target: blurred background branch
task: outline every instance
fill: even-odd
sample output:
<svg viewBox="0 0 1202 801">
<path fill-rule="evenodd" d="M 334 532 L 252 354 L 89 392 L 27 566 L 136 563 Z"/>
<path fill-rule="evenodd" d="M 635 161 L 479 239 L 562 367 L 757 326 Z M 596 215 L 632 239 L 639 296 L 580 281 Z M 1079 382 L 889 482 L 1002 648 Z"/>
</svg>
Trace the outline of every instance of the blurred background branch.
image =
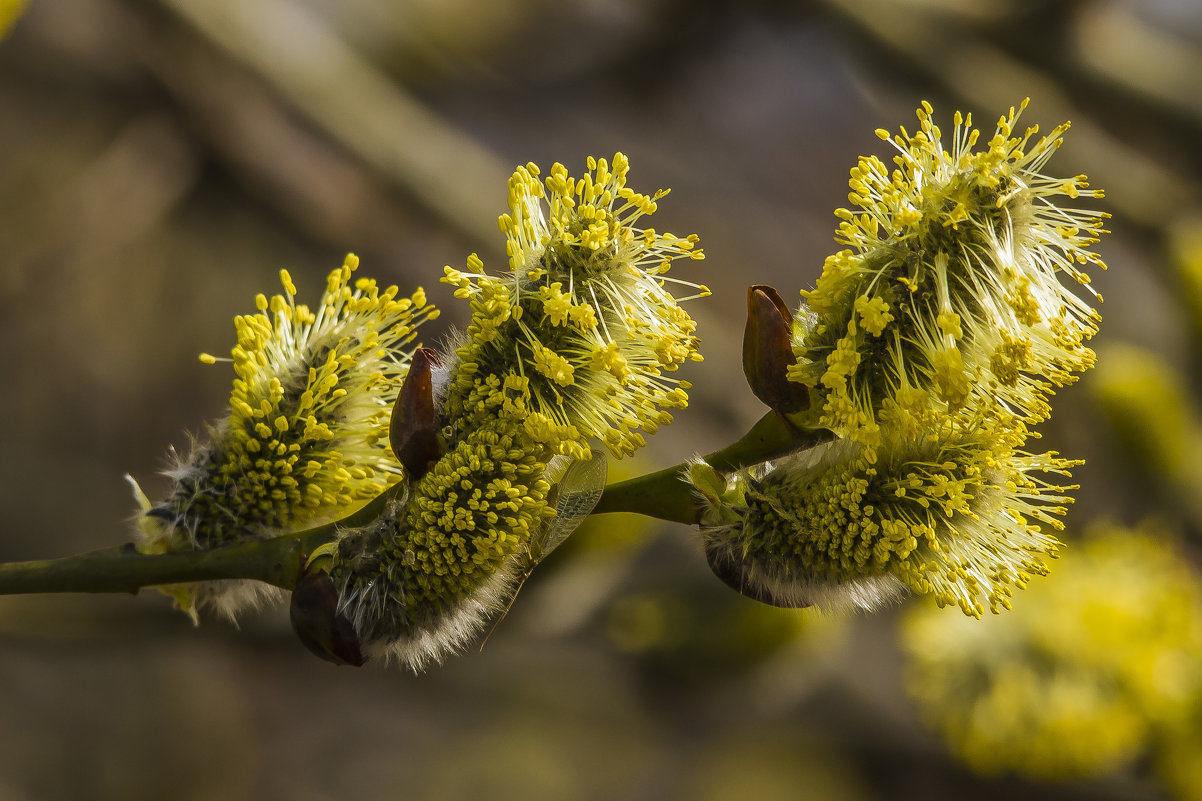
<svg viewBox="0 0 1202 801">
<path fill-rule="evenodd" d="M 1028 63 L 993 43 L 989 30 L 1019 25 L 1017 3 L 1009 15 L 1001 5 L 978 17 L 949 17 L 928 3 L 887 0 L 821 0 L 827 7 L 844 18 L 862 38 L 893 53 L 907 68 L 919 70 L 969 108 L 1004 109 L 1017 103 L 1015 88 L 1032 97 L 1042 119 L 1071 120 L 1073 145 L 1067 169 L 1088 173 L 1096 186 L 1105 187 L 1114 214 L 1156 229 L 1199 201 L 1198 182 L 1170 159 L 1171 153 L 1149 152 L 1136 143 L 1123 141 L 1108 130 L 1108 122 L 1075 102 L 1058 61 L 1058 47 L 1049 47 L 1042 60 Z M 1135 78 L 1117 78 L 1126 71 L 1122 63 L 1160 64 L 1172 74 L 1182 63 L 1180 48 L 1163 53 L 1173 57 L 1161 63 L 1160 45 L 1143 25 L 1137 29 L 1142 36 L 1131 36 L 1133 19 L 1119 20 L 1114 16 L 1133 16 L 1104 1 L 1079 3 L 1063 23 L 1083 67 L 1096 70 L 1107 83 L 1102 89 L 1111 95 L 1142 83 L 1144 93 L 1174 109 L 1198 96 L 1183 90 L 1188 72 L 1170 82 L 1154 81 L 1148 66 L 1135 70 Z M 1051 36 L 1038 24 L 1027 24 L 1030 41 L 1022 42 L 1029 50 Z M 1123 40 L 1125 50 L 1114 63 L 1113 35 Z M 1146 92 L 1150 82 L 1158 86 L 1153 93 Z M 1103 26 L 1112 36 L 1098 36 Z M 1109 64 L 1103 72 L 1095 65 Z"/>
<path fill-rule="evenodd" d="M 495 240 L 495 225 L 486 224 L 495 216 L 495 204 L 479 187 L 504 186 L 511 169 L 500 158 L 406 92 L 339 39 L 320 19 L 300 5 L 286 0 L 268 0 L 251 4 L 229 1 L 163 0 L 168 7 L 231 58 L 265 80 L 279 96 L 365 164 L 371 172 L 404 188 L 432 211 L 483 246 Z"/>
</svg>

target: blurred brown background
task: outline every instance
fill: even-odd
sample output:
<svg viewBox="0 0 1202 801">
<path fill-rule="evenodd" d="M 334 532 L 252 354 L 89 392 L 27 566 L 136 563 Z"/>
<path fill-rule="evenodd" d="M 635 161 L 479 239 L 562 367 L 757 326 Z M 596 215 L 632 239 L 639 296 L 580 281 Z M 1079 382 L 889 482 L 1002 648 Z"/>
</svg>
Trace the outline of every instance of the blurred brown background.
<svg viewBox="0 0 1202 801">
<path fill-rule="evenodd" d="M 274 291 L 283 266 L 310 299 L 349 250 L 384 284 L 424 285 L 445 314 L 423 334 L 431 342 L 466 313 L 436 278 L 475 250 L 495 269 L 505 263 L 496 221 L 513 164 L 561 161 L 578 174 L 587 155 L 629 154 L 635 189 L 673 188 L 650 225 L 700 236 L 708 259 L 680 266 L 680 276 L 710 285 L 715 296 L 693 303 L 707 360 L 691 369 L 693 404 L 624 471 L 661 467 L 728 442 L 762 413 L 743 383 L 737 358 L 746 285 L 772 282 L 786 298 L 812 283 L 832 245 L 835 206 L 846 205 L 846 173 L 861 153 L 886 154 L 873 129 L 912 125 L 919 100 L 931 100 L 941 123 L 960 107 L 984 125 L 1029 94 L 1025 123 L 1075 123 L 1051 173 L 1087 172 L 1107 192 L 1114 233 L 1100 246 L 1112 270 L 1095 281 L 1106 298 L 1101 343 L 1127 341 L 1159 351 L 1195 386 L 1198 332 L 1174 259 L 1176 241 L 1197 211 L 1202 170 L 1202 7 L 1192 0 L 895 0 L 743 3 L 719 0 L 348 0 L 34 0 L 0 48 L 0 337 L 5 353 L 0 401 L 0 561 L 63 555 L 126 542 L 133 505 L 121 474 L 133 472 L 152 496 L 164 488 L 165 449 L 223 410 L 229 368 L 200 366 L 196 353 L 230 348 L 233 314 L 250 311 L 253 293 Z M 1047 785 L 971 776 L 922 727 L 900 688 L 894 611 L 840 622 L 757 606 L 713 581 L 686 528 L 598 517 L 540 570 L 488 644 L 420 677 L 376 665 L 339 669 L 311 658 L 292 637 L 282 609 L 195 629 L 160 596 L 0 598 L 0 801 L 55 799 L 712 799 L 1160 799 L 1160 790 L 1137 769 L 1097 782 Z M 1105 515 L 1131 523 L 1153 513 L 1197 537 L 1196 505 L 1146 472 L 1114 436 L 1086 381 L 1063 391 L 1043 444 L 1089 461 L 1069 526 Z"/>
</svg>

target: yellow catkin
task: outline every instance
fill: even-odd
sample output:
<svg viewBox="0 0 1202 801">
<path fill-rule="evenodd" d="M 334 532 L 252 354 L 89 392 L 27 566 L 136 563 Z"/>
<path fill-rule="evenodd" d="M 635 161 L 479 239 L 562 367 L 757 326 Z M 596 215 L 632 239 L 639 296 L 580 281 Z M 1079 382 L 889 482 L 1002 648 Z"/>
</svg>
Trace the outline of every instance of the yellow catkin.
<svg viewBox="0 0 1202 801">
<path fill-rule="evenodd" d="M 620 152 L 612 160 L 589 158 L 589 171 L 577 179 L 561 164 L 554 164 L 545 177 L 535 164 L 517 168 L 509 182 L 508 211 L 498 222 L 506 237 L 510 274 L 494 278 L 483 273 L 483 263 L 473 254 L 465 271 L 446 268 L 444 280 L 472 304 L 467 344 L 457 351 L 458 364 L 449 387 L 447 412 L 468 427 L 502 414 L 520 422 L 526 433 L 567 456 L 587 455 L 589 439 L 601 440 L 618 456 L 633 453 L 658 426 L 662 411 L 686 405 L 685 383 L 669 375 L 687 361 L 700 359 L 694 323 L 665 286 L 668 281 L 709 294 L 690 282 L 663 278 L 673 260 L 702 257 L 695 234 L 684 237 L 635 226 L 641 218 L 654 213 L 663 191 L 647 196 L 627 188 L 628 161 Z"/>
<path fill-rule="evenodd" d="M 149 551 L 206 549 L 230 543 L 279 535 L 323 519 L 340 516 L 350 505 L 374 497 L 401 478 L 401 469 L 378 431 L 387 431 L 392 405 L 409 364 L 409 351 L 419 324 L 438 315 L 419 291 L 409 298 L 398 298 L 395 286 L 382 290 L 371 279 L 352 280 L 358 259 L 349 255 L 343 265 L 330 273 L 315 313 L 294 301 L 298 290 L 287 270 L 280 273 L 283 294 L 254 297 L 255 313 L 234 318 L 237 340 L 230 352 L 234 376 L 227 419 L 208 430 L 210 435 L 170 472 L 175 484 L 166 499 L 149 510 L 142 548 Z M 220 360 L 204 353 L 200 361 L 211 364 Z"/>
<path fill-rule="evenodd" d="M 1048 483 L 1044 473 L 1065 474 L 1073 464 L 1049 454 L 1034 456 L 1018 450 L 1025 432 L 1006 421 L 962 415 L 946 419 L 927 414 L 912 430 L 887 428 L 876 446 L 868 447 L 846 440 L 776 461 L 771 467 L 733 476 L 728 496 L 710 501 L 702 523 L 708 551 L 739 567 L 762 594 L 787 601 L 873 608 L 882 600 L 877 591 L 894 584 L 934 598 L 940 605 L 956 605 L 973 618 L 1009 607 L 1012 590 L 1023 587 L 1031 576 L 1044 574 L 1060 543 L 1044 529 L 1059 529 L 1069 488 Z"/>
<path fill-rule="evenodd" d="M 1071 382 L 1095 361 L 1085 343 L 1097 330 L 1097 312 L 1065 285 L 1081 285 L 1092 294 L 1085 265 L 1106 266 L 1092 248 L 1108 215 L 1055 205 L 1058 199 L 1101 198 L 1080 175 L 1069 179 L 1046 177 L 1044 166 L 1058 148 L 1067 123 L 1040 137 L 1036 128 L 1016 130 L 1025 102 L 1000 120 L 993 136 L 977 150 L 980 133 L 969 118 L 957 114 L 948 140 L 933 122 L 929 103 L 918 109 L 919 131 L 891 137 L 877 132 L 897 150 L 892 167 L 874 156 L 862 158 L 851 172 L 849 200 L 857 210 L 840 209 L 836 240 L 846 248 L 827 258 L 815 288 L 807 292 L 793 343 L 798 360 L 789 377 L 810 387 L 816 397 L 815 422 L 870 445 L 875 441 L 879 412 L 901 393 L 924 390 L 934 405 L 996 405 L 1019 414 L 1029 423 L 1044 419 L 1049 411 L 1047 397 L 1053 388 Z"/>
</svg>

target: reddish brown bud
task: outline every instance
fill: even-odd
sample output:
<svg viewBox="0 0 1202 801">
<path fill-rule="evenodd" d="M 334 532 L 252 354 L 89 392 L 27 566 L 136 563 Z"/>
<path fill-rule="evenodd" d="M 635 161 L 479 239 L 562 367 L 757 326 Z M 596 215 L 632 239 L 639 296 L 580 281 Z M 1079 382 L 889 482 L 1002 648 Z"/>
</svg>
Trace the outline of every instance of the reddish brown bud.
<svg viewBox="0 0 1202 801">
<path fill-rule="evenodd" d="M 290 606 L 290 620 L 294 631 L 308 650 L 320 658 L 336 664 L 362 665 L 367 661 L 362 653 L 358 636 L 351 621 L 337 609 L 338 594 L 328 573 L 317 572 L 301 577 L 293 591 Z"/>
<path fill-rule="evenodd" d="M 442 455 L 443 447 L 437 428 L 432 389 L 431 367 L 440 364 L 436 351 L 428 348 L 418 348 L 414 354 L 410 368 L 404 380 L 391 416 L 389 436 L 392 449 L 405 470 L 409 481 L 414 482 L 421 478 Z"/>
<path fill-rule="evenodd" d="M 743 343 L 743 369 L 749 385 L 756 397 L 773 409 L 786 414 L 801 411 L 809 407 L 808 389 L 804 386 L 787 378 L 788 368 L 797 362 L 791 344 L 792 315 L 775 289 L 767 285 L 752 285 L 748 291 L 748 314 Z"/>
</svg>

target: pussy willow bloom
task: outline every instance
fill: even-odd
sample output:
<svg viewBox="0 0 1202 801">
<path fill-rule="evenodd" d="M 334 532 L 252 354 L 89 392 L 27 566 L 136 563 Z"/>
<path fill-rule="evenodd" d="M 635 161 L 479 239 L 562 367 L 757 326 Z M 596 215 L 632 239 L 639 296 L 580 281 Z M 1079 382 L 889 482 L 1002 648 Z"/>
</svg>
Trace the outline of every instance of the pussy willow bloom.
<svg viewBox="0 0 1202 801">
<path fill-rule="evenodd" d="M 444 415 L 464 429 L 501 416 L 517 421 L 530 436 L 564 455 L 586 457 L 589 439 L 601 439 L 616 456 L 631 454 L 645 443 L 644 436 L 673 420 L 669 410 L 686 406 L 688 383 L 669 376 L 687 360 L 700 360 L 694 323 L 666 287 L 670 281 L 709 294 L 706 288 L 664 276 L 674 259 L 703 259 L 695 234 L 683 238 L 634 225 L 655 211 L 665 189 L 647 197 L 625 186 L 629 161 L 619 152 L 610 166 L 604 159 L 588 159 L 589 172 L 576 179 L 557 163 L 543 181 L 533 163 L 517 169 L 509 182 L 508 213 L 499 218 L 500 229 L 507 235 L 508 274 L 490 278 L 477 255 L 468 258 L 468 272 L 445 268 L 444 282 L 457 286 L 456 296 L 471 299 L 472 318 L 447 391 Z"/>
<path fill-rule="evenodd" d="M 414 485 L 404 499 L 392 502 L 382 516 L 365 527 L 344 532 L 332 550 L 331 576 L 339 592 L 338 612 L 351 621 L 365 657 L 396 659 L 416 670 L 459 649 L 478 632 L 488 618 L 504 606 L 519 572 L 523 549 L 553 514 L 546 499 L 551 486 L 543 479 L 551 453 L 511 420 L 501 419 L 469 432 Z"/>
<path fill-rule="evenodd" d="M 230 353 L 235 375 L 227 418 L 210 427 L 204 439 L 193 444 L 191 453 L 167 473 L 174 482 L 169 496 L 153 507 L 143 501 L 140 551 L 151 553 L 208 549 L 236 542 L 269 538 L 341 516 L 353 506 L 379 494 L 401 478 L 401 467 L 388 448 L 387 434 L 391 407 L 410 360 L 408 349 L 421 322 L 438 316 L 420 289 L 408 298 L 400 298 L 395 285 L 381 290 L 372 279 L 352 279 L 359 260 L 352 255 L 327 277 L 326 290 L 315 308 L 296 303 L 297 290 L 287 271 L 280 271 L 284 294 L 255 297 L 256 313 L 234 317 L 237 343 Z M 172 590 L 186 611 L 193 612 L 197 604 L 211 603 L 230 615 L 240 604 L 239 594 L 225 591 L 244 584 L 253 597 L 255 584 L 222 582 Z M 219 360 L 205 353 L 200 359 L 209 364 Z"/>
<path fill-rule="evenodd" d="M 919 130 L 911 136 L 905 129 L 891 139 L 885 130 L 876 132 L 898 150 L 892 171 L 876 156 L 864 157 L 851 172 L 849 200 L 857 210 L 841 209 L 836 241 L 848 247 L 827 259 L 815 289 L 807 291 L 794 336 L 798 362 L 790 374 L 818 397 L 819 424 L 870 445 L 877 441 L 880 412 L 892 405 L 914 410 L 932 401 L 953 409 L 969 404 L 999 406 L 1031 423 L 1048 417 L 1047 394 L 1093 364 L 1095 355 L 1084 344 L 1097 330 L 1097 313 L 1061 281 L 1067 278 L 1093 295 L 1087 266 L 1106 267 L 1090 246 L 1098 241 L 1106 214 L 1075 208 L 1073 200 L 1103 196 L 1080 176 L 1059 179 L 1043 173 L 1046 163 L 1060 146 L 1068 122 L 1037 138 L 1037 127 L 1016 131 L 1026 101 L 999 120 L 994 135 L 978 150 L 979 130 L 957 112 L 949 141 L 932 121 L 929 103 L 918 109 Z"/>
<path fill-rule="evenodd" d="M 1050 484 L 1041 473 L 1065 474 L 1072 464 L 1051 454 L 1033 455 L 1017 451 L 1025 432 L 991 418 L 941 419 L 907 433 L 886 429 L 876 449 L 843 439 L 792 455 L 759 469 L 735 474 L 721 494 L 694 481 L 704 499 L 701 531 L 709 560 L 716 573 L 752 597 L 779 605 L 871 609 L 897 596 L 904 588 L 933 597 L 940 606 L 956 604 L 968 615 L 980 617 L 986 609 L 1009 608 L 1012 588 L 1023 588 L 1031 576 L 1045 574 L 1047 557 L 1054 557 L 1060 543 L 1043 529 L 1060 529 L 1068 487 Z"/>
<path fill-rule="evenodd" d="M 1084 541 L 1072 543 L 1048 580 L 1030 588 L 1007 615 L 969 624 L 927 608 L 913 608 L 905 621 L 902 640 L 908 656 L 907 687 L 926 717 L 956 753 L 977 770 L 990 773 L 1013 771 L 1039 778 L 1090 776 L 1110 772 L 1134 760 L 1153 742 L 1171 735 L 1202 699 L 1202 677 L 1197 668 L 1202 656 L 1202 593 L 1196 573 L 1160 532 L 1134 532 L 1102 527 Z"/>
</svg>

